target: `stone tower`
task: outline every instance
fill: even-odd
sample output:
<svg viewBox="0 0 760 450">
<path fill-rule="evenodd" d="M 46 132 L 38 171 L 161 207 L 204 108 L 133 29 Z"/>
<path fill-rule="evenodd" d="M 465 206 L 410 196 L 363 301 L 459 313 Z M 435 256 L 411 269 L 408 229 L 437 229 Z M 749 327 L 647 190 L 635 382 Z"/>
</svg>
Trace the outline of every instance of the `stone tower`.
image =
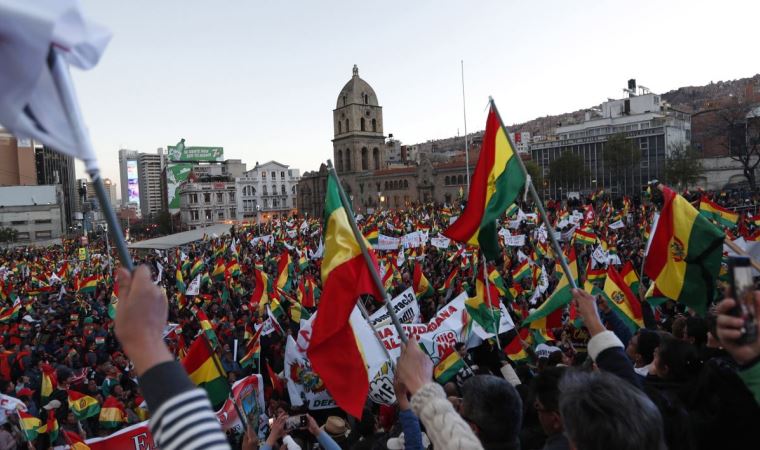
<svg viewBox="0 0 760 450">
<path fill-rule="evenodd" d="M 383 133 L 383 125 L 382 108 L 372 87 L 359 76 L 358 67 L 354 64 L 352 77 L 341 90 L 333 113 L 334 135 L 333 143 L 334 153 L 334 163 L 337 171 L 345 182 L 347 193 L 356 192 L 355 179 L 356 175 L 384 168 L 387 160 L 385 153 L 385 137 Z"/>
</svg>

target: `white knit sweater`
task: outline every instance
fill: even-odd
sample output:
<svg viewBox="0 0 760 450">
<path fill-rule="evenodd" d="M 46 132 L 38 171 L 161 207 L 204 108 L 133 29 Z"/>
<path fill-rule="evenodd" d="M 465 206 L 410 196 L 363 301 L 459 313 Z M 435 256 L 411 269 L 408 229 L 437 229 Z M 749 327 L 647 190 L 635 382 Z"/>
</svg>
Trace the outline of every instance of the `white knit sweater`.
<svg viewBox="0 0 760 450">
<path fill-rule="evenodd" d="M 425 430 L 433 445 L 436 450 L 461 449 L 471 450 L 482 449 L 480 442 L 468 424 L 455 410 L 453 406 L 447 399 L 441 386 L 431 382 L 423 386 L 411 399 L 411 406 L 413 411 L 425 426 Z"/>
</svg>

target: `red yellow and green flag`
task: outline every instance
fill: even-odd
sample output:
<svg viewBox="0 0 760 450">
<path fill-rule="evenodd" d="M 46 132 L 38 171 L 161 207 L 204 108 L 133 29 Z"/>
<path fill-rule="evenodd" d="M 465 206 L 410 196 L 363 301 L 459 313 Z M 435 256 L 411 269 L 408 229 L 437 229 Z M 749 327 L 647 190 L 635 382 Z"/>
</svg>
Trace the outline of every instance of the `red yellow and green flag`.
<svg viewBox="0 0 760 450">
<path fill-rule="evenodd" d="M 99 414 L 100 410 L 100 405 L 97 399 L 73 390 L 68 390 L 68 403 L 71 411 L 77 420 L 83 420 Z"/>
<path fill-rule="evenodd" d="M 104 401 L 99 414 L 99 426 L 103 429 L 113 429 L 121 427 L 127 420 L 127 416 L 123 406 L 119 400 L 112 396 L 108 396 Z"/>
<path fill-rule="evenodd" d="M 725 227 L 732 228 L 736 227 L 739 218 L 739 214 L 735 212 L 723 207 L 703 196 L 700 201 L 699 208 L 699 213 Z"/>
<path fill-rule="evenodd" d="M 224 370 L 220 364 L 215 363 L 213 354 L 211 348 L 203 337 L 198 337 L 191 345 L 182 363 L 191 380 L 198 386 L 206 390 L 210 401 L 215 408 L 219 407 L 228 397 L 230 389 Z"/>
<path fill-rule="evenodd" d="M 513 203 L 525 186 L 526 176 L 522 164 L 505 131 L 498 116 L 495 106 L 492 101 L 479 158 L 473 175 L 466 207 L 457 220 L 443 232 L 444 235 L 456 241 L 480 247 L 487 260 L 496 260 L 500 254 L 497 233 L 497 221 L 505 212 L 508 206 Z"/>
<path fill-rule="evenodd" d="M 442 356 L 438 364 L 434 367 L 434 371 L 433 375 L 435 380 L 440 384 L 444 384 L 454 378 L 459 371 L 467 365 L 457 352 L 456 352 L 452 346 L 444 356 Z"/>
<path fill-rule="evenodd" d="M 26 442 L 30 442 L 34 441 L 38 435 L 38 431 L 41 426 L 41 420 L 38 418 L 28 413 L 18 410 L 19 420 L 19 424 L 24 436 Z"/>
<path fill-rule="evenodd" d="M 572 286 L 567 276 L 562 275 L 555 289 L 549 298 L 523 320 L 522 325 L 526 325 L 530 323 L 545 319 L 551 314 L 568 304 L 572 298 Z M 571 274 L 575 280 L 576 285 L 578 285 L 578 270 L 576 256 L 574 247 L 570 247 L 570 251 L 566 257 L 569 269 Z M 530 328 L 548 328 L 551 326 L 545 326 L 540 323 L 536 324 L 532 324 Z"/>
<path fill-rule="evenodd" d="M 433 290 L 432 286 L 428 280 L 425 276 L 422 270 L 421 264 L 417 263 L 418 264 L 414 264 L 413 277 L 413 287 L 415 294 L 418 299 L 424 298 L 433 295 Z"/>
<path fill-rule="evenodd" d="M 611 308 L 615 311 L 630 330 L 633 333 L 639 328 L 643 327 L 643 317 L 640 302 L 625 282 L 621 274 L 616 271 L 614 266 L 610 266 L 607 271 L 607 277 L 604 286 L 604 290 L 605 298 Z"/>
</svg>

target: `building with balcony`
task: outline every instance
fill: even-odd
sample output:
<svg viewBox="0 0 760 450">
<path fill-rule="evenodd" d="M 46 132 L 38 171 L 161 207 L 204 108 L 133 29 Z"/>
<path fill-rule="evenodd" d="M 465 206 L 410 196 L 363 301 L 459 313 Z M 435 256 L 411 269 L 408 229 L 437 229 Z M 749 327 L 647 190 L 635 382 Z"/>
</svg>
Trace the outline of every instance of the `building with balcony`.
<svg viewBox="0 0 760 450">
<path fill-rule="evenodd" d="M 183 226 L 191 230 L 224 222 L 237 220 L 237 203 L 236 182 L 232 179 L 221 177 L 198 177 L 191 175 L 189 179 L 180 186 L 178 193 L 180 200 L 180 216 Z"/>
<path fill-rule="evenodd" d="M 16 232 L 15 241 L 11 244 L 26 245 L 34 244 L 42 246 L 60 242 L 62 236 L 65 232 L 66 222 L 66 214 L 62 184 L 52 185 L 14 186 L 0 187 L 0 228 L 13 228 Z"/>
<path fill-rule="evenodd" d="M 262 164 L 256 163 L 255 167 L 236 179 L 236 187 L 238 194 L 238 220 L 265 220 L 275 217 L 286 217 L 297 210 L 297 188 L 300 178 L 300 170 L 275 161 L 270 161 Z"/>
</svg>

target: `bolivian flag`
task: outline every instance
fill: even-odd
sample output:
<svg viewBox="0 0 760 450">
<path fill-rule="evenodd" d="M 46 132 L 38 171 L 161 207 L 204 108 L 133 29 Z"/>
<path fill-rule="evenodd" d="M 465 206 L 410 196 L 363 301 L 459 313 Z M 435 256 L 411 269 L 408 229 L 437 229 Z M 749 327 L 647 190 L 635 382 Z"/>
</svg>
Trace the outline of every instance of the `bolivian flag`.
<svg viewBox="0 0 760 450">
<path fill-rule="evenodd" d="M 370 244 L 373 245 L 377 245 L 379 237 L 379 233 L 377 225 L 373 225 L 365 230 L 365 237 Z"/>
<path fill-rule="evenodd" d="M 522 326 L 538 320 L 546 318 L 551 314 L 560 308 L 568 304 L 572 298 L 572 286 L 566 276 L 562 275 L 554 291 L 548 299 L 523 320 Z M 576 256 L 574 247 L 571 247 L 567 258 L 568 266 L 573 277 L 576 281 L 576 285 L 578 285 L 578 272 Z M 532 328 L 547 328 L 547 326 L 532 326 Z"/>
<path fill-rule="evenodd" d="M 720 269 L 723 241 L 725 237 L 722 231 L 712 224 L 686 200 L 667 187 L 663 186 L 664 203 L 652 238 L 649 252 L 646 258 L 645 269 L 647 276 L 655 282 L 659 290 L 665 297 L 682 302 L 700 314 L 704 314 L 707 304 L 713 298 Z"/>
<path fill-rule="evenodd" d="M 104 401 L 99 416 L 99 425 L 101 429 L 113 429 L 118 428 L 128 420 L 122 403 L 112 396 L 108 396 Z"/>
<path fill-rule="evenodd" d="M 638 276 L 633 266 L 633 263 L 629 260 L 622 268 L 620 273 L 625 283 L 631 290 L 637 299 L 639 298 L 639 291 L 640 281 Z"/>
<path fill-rule="evenodd" d="M 465 362 L 461 358 L 452 346 L 446 355 L 441 358 L 440 362 L 435 366 L 433 375 L 435 380 L 442 385 L 451 380 L 460 370 L 466 366 Z"/>
<path fill-rule="evenodd" d="M 586 273 L 586 279 L 590 282 L 604 282 L 606 277 L 607 271 L 604 269 L 591 269 L 591 259 L 590 257 L 587 264 Z"/>
<path fill-rule="evenodd" d="M 41 366 L 42 373 L 41 376 L 41 385 L 40 390 L 41 404 L 44 405 L 52 394 L 57 385 L 55 369 L 51 366 L 46 363 Z"/>
<path fill-rule="evenodd" d="M 238 259 L 233 259 L 227 264 L 226 269 L 226 273 L 230 276 L 235 277 L 239 276 L 241 272 L 241 268 L 237 260 Z"/>
<path fill-rule="evenodd" d="M 211 346 L 215 348 L 218 344 L 217 337 L 212 324 L 209 320 L 204 311 L 195 305 L 192 309 L 192 311 L 196 317 L 199 323 L 201 328 L 208 339 Z"/>
<path fill-rule="evenodd" d="M 259 363 L 261 347 L 260 342 L 260 335 L 264 328 L 263 324 L 254 334 L 249 341 L 247 345 L 247 349 L 246 353 L 240 361 L 241 367 L 246 368 L 252 366 L 254 371 L 257 372 L 260 370 Z"/>
<path fill-rule="evenodd" d="M 699 213 L 706 217 L 715 221 L 725 227 L 732 228 L 736 227 L 739 218 L 739 214 L 723 207 L 709 200 L 707 197 L 703 196 L 700 201 L 699 209 Z"/>
<path fill-rule="evenodd" d="M 200 259 L 196 259 L 191 268 L 190 273 L 189 279 L 194 279 L 197 274 L 201 273 L 204 267 L 204 262 Z"/>
<path fill-rule="evenodd" d="M 305 320 L 310 319 L 311 315 L 308 310 L 305 309 L 300 303 L 296 302 L 291 302 L 290 309 L 289 307 L 291 320 L 299 324 L 301 320 Z"/>
<path fill-rule="evenodd" d="M 266 273 L 258 269 L 253 268 L 255 284 L 253 292 L 250 299 L 250 303 L 252 307 L 258 306 L 261 312 L 266 304 L 269 302 L 269 278 Z"/>
<path fill-rule="evenodd" d="M 28 442 L 34 441 L 37 437 L 39 429 L 41 425 L 40 419 L 34 416 L 23 411 L 18 410 L 19 420 L 19 424 L 22 431 L 24 435 L 25 440 Z"/>
<path fill-rule="evenodd" d="M 49 434 L 49 442 L 53 443 L 57 440 L 59 432 L 59 425 L 55 415 L 55 409 L 48 410 L 48 415 L 46 423 L 38 428 L 38 434 Z"/>
<path fill-rule="evenodd" d="M 180 293 L 184 294 L 186 290 L 186 285 L 184 282 L 182 271 L 180 268 L 177 268 L 176 273 L 176 288 Z"/>
<path fill-rule="evenodd" d="M 224 281 L 225 271 L 226 267 L 223 258 L 217 258 L 214 268 L 211 275 L 212 278 L 217 281 Z"/>
<path fill-rule="evenodd" d="M 504 348 L 504 353 L 514 362 L 522 361 L 528 359 L 529 355 L 524 349 L 521 341 L 526 341 L 529 337 L 531 331 L 527 328 L 522 328 L 508 344 Z"/>
<path fill-rule="evenodd" d="M 589 229 L 584 229 L 578 228 L 574 233 L 573 238 L 576 245 L 593 245 L 597 242 L 597 238 L 593 231 Z"/>
<path fill-rule="evenodd" d="M 489 283 L 493 284 L 493 285 L 502 297 L 509 296 L 509 291 L 506 286 L 504 280 L 501 276 L 499 272 L 492 266 L 489 270 Z"/>
<path fill-rule="evenodd" d="M 617 272 L 613 266 L 610 266 L 607 271 L 607 277 L 604 286 L 604 293 L 607 301 L 610 307 L 617 312 L 619 316 L 633 334 L 639 328 L 643 327 L 643 317 L 640 302 L 625 282 L 621 275 Z"/>
<path fill-rule="evenodd" d="M 96 291 L 99 278 L 97 275 L 91 275 L 91 276 L 84 278 L 80 283 L 78 291 L 80 294 L 93 293 Z"/>
<path fill-rule="evenodd" d="M 457 241 L 480 247 L 487 260 L 498 259 L 500 251 L 498 241 L 496 223 L 518 196 L 525 186 L 526 176 L 520 160 L 500 122 L 492 101 L 479 158 L 472 179 L 467 204 L 463 212 L 456 221 L 443 232 L 445 236 Z"/>
<path fill-rule="evenodd" d="M 500 321 L 500 299 L 498 291 L 493 284 L 489 283 L 487 291 L 482 269 L 478 274 L 476 281 L 475 292 L 475 296 L 465 300 L 465 306 L 467 311 L 470 315 L 486 332 L 498 334 L 498 325 Z"/>
<path fill-rule="evenodd" d="M 278 273 L 276 283 L 276 287 L 283 290 L 287 290 L 290 289 L 290 274 L 292 263 L 292 259 L 288 251 L 284 251 L 280 256 L 278 263 Z"/>
<path fill-rule="evenodd" d="M 413 286 L 415 294 L 418 299 L 424 298 L 433 295 L 433 289 L 427 278 L 425 276 L 422 270 L 421 264 L 414 264 L 413 279 Z"/>
<path fill-rule="evenodd" d="M 220 363 L 218 368 L 213 359 L 210 347 L 203 337 L 198 337 L 191 345 L 186 356 L 181 362 L 190 378 L 196 385 L 205 389 L 213 406 L 217 408 L 225 401 L 229 394 L 229 384 L 226 378 L 226 374 Z"/>
<path fill-rule="evenodd" d="M 452 286 L 453 280 L 457 277 L 459 270 L 458 268 L 455 268 L 449 275 L 445 280 L 444 283 L 441 288 L 438 289 L 439 293 L 442 293 L 446 291 Z"/>
<path fill-rule="evenodd" d="M 12 306 L 8 308 L 3 309 L 0 313 L 0 323 L 6 323 L 14 319 L 16 319 L 22 306 L 21 302 L 17 297 Z"/>
<path fill-rule="evenodd" d="M 332 170 L 327 181 L 324 217 L 325 221 L 324 230 L 325 244 L 321 272 L 323 292 L 316 317 L 307 354 L 316 373 L 320 376 L 339 407 L 355 417 L 361 417 L 369 387 L 367 367 L 363 355 L 357 345 L 355 334 L 349 322 L 349 318 L 360 295 L 371 294 L 378 300 L 384 297 L 384 293 L 377 290 L 372 278 L 371 270 L 377 270 L 377 261 L 365 238 L 365 243 L 374 267 L 370 269 L 364 259 L 359 244 L 353 234 L 348 214 L 352 214 L 341 201 L 338 182 Z"/>
<path fill-rule="evenodd" d="M 96 415 L 100 412 L 100 405 L 96 399 L 73 390 L 67 390 L 69 407 L 77 420 L 83 420 Z"/>
<path fill-rule="evenodd" d="M 513 281 L 520 281 L 529 277 L 531 273 L 528 258 L 519 263 L 512 271 Z"/>
</svg>

